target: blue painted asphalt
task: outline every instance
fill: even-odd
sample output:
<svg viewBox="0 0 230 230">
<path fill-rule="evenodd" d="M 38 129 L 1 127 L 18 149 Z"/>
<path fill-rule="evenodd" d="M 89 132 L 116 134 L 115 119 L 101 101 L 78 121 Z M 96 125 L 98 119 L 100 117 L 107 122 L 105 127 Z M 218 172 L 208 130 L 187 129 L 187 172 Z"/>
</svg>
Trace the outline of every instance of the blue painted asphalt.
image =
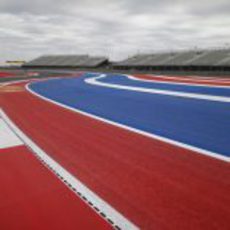
<svg viewBox="0 0 230 230">
<path fill-rule="evenodd" d="M 184 92 L 202 94 L 212 95 L 219 96 L 229 96 L 230 98 L 230 86 L 229 88 L 219 87 L 220 88 L 216 87 L 196 86 L 192 86 L 176 84 L 165 83 L 149 82 L 138 81 L 130 79 L 126 76 L 122 75 L 118 75 L 110 74 L 105 78 L 99 79 L 96 81 L 103 82 L 113 84 L 117 84 L 121 85 L 139 87 L 153 89 L 167 90 L 179 92 Z"/>
<path fill-rule="evenodd" d="M 54 79 L 41 82 L 35 82 L 30 85 L 30 89 L 45 97 L 86 112 L 114 121 L 151 133 L 165 137 L 191 145 L 221 154 L 225 156 L 230 156 L 230 103 L 217 102 L 169 96 L 165 95 L 150 94 L 116 89 L 107 88 L 90 85 L 85 83 L 84 79 L 92 75 L 86 75 L 84 77 L 68 79 Z"/>
</svg>

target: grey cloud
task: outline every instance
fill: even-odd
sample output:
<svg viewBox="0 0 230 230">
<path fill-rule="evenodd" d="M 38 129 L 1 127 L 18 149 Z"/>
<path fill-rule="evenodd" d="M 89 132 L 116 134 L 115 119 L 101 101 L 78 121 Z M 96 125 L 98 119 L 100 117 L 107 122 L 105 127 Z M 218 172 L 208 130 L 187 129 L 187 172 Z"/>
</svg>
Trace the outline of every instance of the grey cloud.
<svg viewBox="0 0 230 230">
<path fill-rule="evenodd" d="M 195 0 L 191 1 L 187 0 L 120 0 L 116 1 L 108 0 L 83 1 L 71 0 L 42 0 L 38 1 L 20 0 L 1 0 L 0 5 L 0 45 L 1 59 L 20 58 L 28 60 L 42 54 L 63 53 L 88 53 L 100 55 L 108 55 L 113 58 L 117 59 L 121 59 L 138 52 L 150 52 L 154 50 L 166 50 L 186 48 L 191 48 L 195 46 L 206 47 L 219 46 L 228 42 L 230 35 L 230 18 L 227 13 L 230 9 L 230 4 L 228 0 L 218 0 L 220 1 L 206 0 L 201 1 Z"/>
<path fill-rule="evenodd" d="M 100 7 L 104 5 L 105 4 L 111 4 L 112 1 L 108 0 L 99 0 L 95 1 L 87 0 L 54 0 L 33 0 L 35 1 L 27 0 L 20 0 L 22 1 L 14 0 L 1 0 L 0 5 L 0 12 L 10 13 L 17 14 L 22 14 L 26 13 L 33 14 L 47 15 L 60 14 L 69 14 L 79 8 L 89 7 L 96 7 L 96 6 Z"/>
</svg>

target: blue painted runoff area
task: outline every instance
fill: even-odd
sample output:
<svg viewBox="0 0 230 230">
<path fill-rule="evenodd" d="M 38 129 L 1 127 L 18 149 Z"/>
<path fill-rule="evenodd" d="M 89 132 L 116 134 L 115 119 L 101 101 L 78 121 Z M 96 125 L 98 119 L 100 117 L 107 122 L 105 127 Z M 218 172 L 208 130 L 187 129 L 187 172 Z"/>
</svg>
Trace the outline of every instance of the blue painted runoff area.
<svg viewBox="0 0 230 230">
<path fill-rule="evenodd" d="M 195 86 L 187 85 L 164 83 L 150 82 L 138 81 L 131 79 L 124 75 L 122 75 L 108 74 L 107 77 L 99 79 L 96 81 L 112 84 L 129 86 L 136 87 L 146 88 L 150 89 L 165 90 L 180 92 L 193 93 L 198 94 L 202 94 L 218 96 L 229 96 L 230 98 L 230 87 L 213 87 L 207 86 L 209 87 L 203 86 Z"/>
<path fill-rule="evenodd" d="M 207 150 L 226 156 L 230 156 L 230 103 L 218 102 L 211 101 L 154 94 L 102 87 L 88 84 L 84 82 L 84 79 L 97 75 L 86 74 L 82 77 L 78 78 L 66 78 L 48 80 L 40 82 L 35 82 L 30 85 L 30 89 L 45 97 L 76 109 L 138 129 L 144 131 Z M 121 77 L 121 80 L 126 80 Z M 115 80 L 113 76 L 112 80 Z"/>
</svg>

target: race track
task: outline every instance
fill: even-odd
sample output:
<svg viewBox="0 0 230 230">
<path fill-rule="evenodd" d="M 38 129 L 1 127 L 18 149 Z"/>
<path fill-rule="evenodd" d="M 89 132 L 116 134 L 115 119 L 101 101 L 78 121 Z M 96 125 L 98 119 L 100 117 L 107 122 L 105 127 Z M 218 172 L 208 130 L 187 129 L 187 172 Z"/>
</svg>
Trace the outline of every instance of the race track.
<svg viewBox="0 0 230 230">
<path fill-rule="evenodd" d="M 76 78 L 72 77 L 30 82 L 16 83 L 12 86 L 22 89 L 14 92 L 0 89 L 0 106 L 14 123 L 57 163 L 85 185 L 130 222 L 133 227 L 144 229 L 229 229 L 230 203 L 229 193 L 230 189 L 230 170 L 229 165 L 230 147 L 229 143 L 230 121 L 230 105 L 228 100 L 230 95 L 230 84 L 226 81 L 216 80 L 214 87 L 213 80 L 195 78 L 192 83 L 184 80 L 177 84 L 179 78 L 165 82 L 157 82 L 149 76 L 132 76 L 139 80 L 120 75 L 106 75 L 88 73 Z M 100 225 L 108 228 L 107 223 L 98 218 L 99 225 L 93 229 L 102 229 Z M 114 221 L 112 212 L 108 209 L 110 219 Z M 119 220 L 115 218 L 115 225 L 119 226 Z M 51 215 L 58 217 L 58 212 Z M 21 182 L 16 182 L 19 187 Z"/>
</svg>

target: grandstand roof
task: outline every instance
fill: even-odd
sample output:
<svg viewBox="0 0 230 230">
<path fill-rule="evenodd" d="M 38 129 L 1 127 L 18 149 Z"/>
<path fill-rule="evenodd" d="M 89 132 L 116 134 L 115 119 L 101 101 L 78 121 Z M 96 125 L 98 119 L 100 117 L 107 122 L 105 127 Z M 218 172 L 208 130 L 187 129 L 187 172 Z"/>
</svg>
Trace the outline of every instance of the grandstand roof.
<svg viewBox="0 0 230 230">
<path fill-rule="evenodd" d="M 198 50 L 184 51 L 176 52 L 160 53 L 156 53 L 145 55 L 137 55 L 129 58 L 123 61 L 116 63 L 115 66 L 129 66 L 127 67 L 136 66 L 191 66 L 230 66 L 230 49 L 224 49 L 220 50 Z"/>
<path fill-rule="evenodd" d="M 25 67 L 97 67 L 104 63 L 108 61 L 109 60 L 105 57 L 94 57 L 86 55 L 46 55 L 37 58 L 23 65 Z"/>
</svg>

